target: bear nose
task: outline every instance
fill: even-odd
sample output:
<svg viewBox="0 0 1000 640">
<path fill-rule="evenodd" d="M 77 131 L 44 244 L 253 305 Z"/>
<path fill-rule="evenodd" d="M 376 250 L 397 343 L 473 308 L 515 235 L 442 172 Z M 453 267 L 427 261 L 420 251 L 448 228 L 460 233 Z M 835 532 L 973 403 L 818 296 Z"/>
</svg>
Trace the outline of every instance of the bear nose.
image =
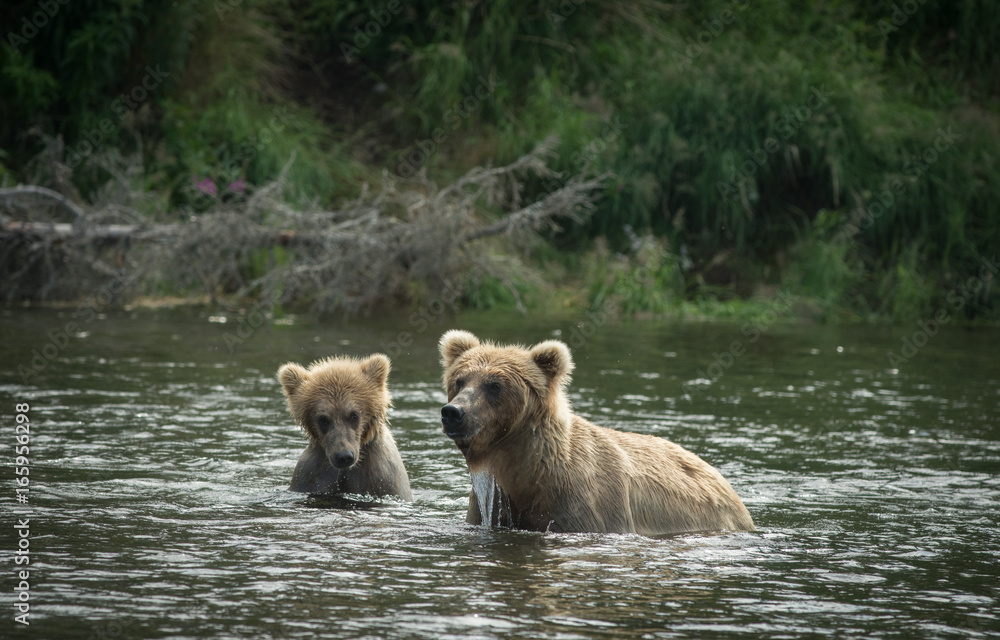
<svg viewBox="0 0 1000 640">
<path fill-rule="evenodd" d="M 466 414 L 464 409 L 460 406 L 452 404 L 446 404 L 441 411 L 443 425 L 447 428 L 453 428 L 459 426 L 463 421 Z"/>
<path fill-rule="evenodd" d="M 341 469 L 349 467 L 355 463 L 355 456 L 353 452 L 347 451 L 341 451 L 336 453 L 333 461 L 336 468 Z"/>
</svg>

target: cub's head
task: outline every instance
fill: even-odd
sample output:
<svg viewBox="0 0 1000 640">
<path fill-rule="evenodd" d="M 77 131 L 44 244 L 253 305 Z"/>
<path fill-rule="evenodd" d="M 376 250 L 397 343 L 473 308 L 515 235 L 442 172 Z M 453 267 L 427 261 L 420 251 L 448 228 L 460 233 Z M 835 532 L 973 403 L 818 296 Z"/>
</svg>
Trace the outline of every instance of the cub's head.
<svg viewBox="0 0 1000 640">
<path fill-rule="evenodd" d="M 542 420 L 570 410 L 563 391 L 574 366 L 566 344 L 554 340 L 546 341 L 529 348 L 518 346 L 500 346 L 487 342 L 481 343 L 477 337 L 466 331 L 452 330 L 443 335 L 439 344 L 448 402 L 442 409 L 443 432 L 454 440 L 469 462 L 487 453 L 492 446 L 508 437 L 531 437 L 526 433 L 517 433 L 523 425 L 538 425 Z"/>
<path fill-rule="evenodd" d="M 331 464 L 339 469 L 349 468 L 359 461 L 361 448 L 374 437 L 377 428 L 387 420 L 386 412 L 391 403 L 387 385 L 390 363 L 389 359 L 380 353 L 363 360 L 345 357 L 330 358 L 314 362 L 308 370 L 295 363 L 284 364 L 279 370 L 277 376 L 282 386 L 290 412 L 311 439 L 322 446 Z"/>
</svg>

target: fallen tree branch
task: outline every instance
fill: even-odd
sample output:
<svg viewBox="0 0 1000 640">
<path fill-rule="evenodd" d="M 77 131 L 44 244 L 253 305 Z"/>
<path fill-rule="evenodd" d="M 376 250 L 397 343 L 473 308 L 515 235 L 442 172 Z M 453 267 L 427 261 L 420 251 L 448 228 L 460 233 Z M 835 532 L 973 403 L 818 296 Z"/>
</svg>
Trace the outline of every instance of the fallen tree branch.
<svg viewBox="0 0 1000 640">
<path fill-rule="evenodd" d="M 344 311 L 352 314 L 387 302 L 408 300 L 418 282 L 424 291 L 458 291 L 472 283 L 495 277 L 510 289 L 519 309 L 524 307 L 514 283 L 533 277 L 517 256 L 481 246 L 482 239 L 505 235 L 509 244 L 529 246 L 537 232 L 561 217 L 577 222 L 592 209 L 609 174 L 593 176 L 585 171 L 533 202 L 525 204 L 525 186 L 529 179 L 561 177 L 546 165 L 558 140 L 549 137 L 528 154 L 503 167 L 476 167 L 440 190 L 421 173 L 413 180 L 397 182 L 384 175 L 382 187 L 373 198 L 366 187 L 360 197 L 333 211 L 310 205 L 296 207 L 284 200 L 283 187 L 295 155 L 289 159 L 274 182 L 255 189 L 245 201 L 212 201 L 208 210 L 175 212 L 166 223 L 141 224 L 130 204 L 145 196 L 110 190 L 105 203 L 83 210 L 56 192 L 39 187 L 21 187 L 0 191 L 7 198 L 35 194 L 63 203 L 78 215 L 75 223 L 1 220 L 0 230 L 0 290 L 8 300 L 68 291 L 86 292 L 113 267 L 131 266 L 129 283 L 158 293 L 201 290 L 213 300 L 240 300 L 253 295 L 283 303 L 306 300 L 316 312 Z M 115 220 L 126 224 L 102 224 Z"/>
<path fill-rule="evenodd" d="M 17 187 L 7 188 L 0 188 L 0 197 L 6 200 L 10 200 L 21 196 L 30 195 L 41 196 L 54 200 L 72 212 L 77 219 L 81 219 L 85 218 L 85 212 L 77 205 L 61 194 L 48 188 L 31 185 L 22 185 Z"/>
<path fill-rule="evenodd" d="M 611 175 L 607 173 L 584 181 L 572 182 L 549 194 L 543 199 L 510 214 L 493 224 L 467 233 L 463 237 L 463 241 L 470 242 L 489 236 L 496 235 L 522 229 L 535 229 L 542 221 L 559 216 L 569 217 L 575 221 L 579 221 L 578 211 L 580 208 L 589 209 L 593 207 L 591 192 L 601 188 L 604 181 Z"/>
<path fill-rule="evenodd" d="M 71 223 L 54 223 L 6 221 L 0 229 L 0 237 L 14 236 L 20 234 L 26 234 L 58 241 L 63 241 L 76 238 L 94 241 L 105 241 L 129 239 L 144 241 L 164 240 L 177 234 L 181 226 L 176 224 L 170 225 L 112 224 L 81 228 Z"/>
</svg>

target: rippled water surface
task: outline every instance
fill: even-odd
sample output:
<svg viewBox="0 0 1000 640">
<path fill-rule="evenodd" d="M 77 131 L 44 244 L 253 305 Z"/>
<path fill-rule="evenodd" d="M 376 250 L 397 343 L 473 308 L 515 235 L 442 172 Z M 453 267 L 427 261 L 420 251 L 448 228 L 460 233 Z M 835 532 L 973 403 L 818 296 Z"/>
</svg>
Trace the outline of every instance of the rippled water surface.
<svg viewBox="0 0 1000 640">
<path fill-rule="evenodd" d="M 741 324 L 679 324 L 654 321 L 575 327 L 573 318 L 467 315 L 433 324 L 377 317 L 346 323 L 265 324 L 241 342 L 225 338 L 240 326 L 197 311 L 110 313 L 61 339 L 70 312 L 17 310 L 0 317 L 4 424 L 0 455 L 7 481 L 2 489 L 3 637 L 66 638 L 751 638 L 1000 638 L 1000 341 L 995 331 L 951 329 L 934 336 L 904 364 L 887 360 L 915 330 L 773 325 L 756 340 Z M 745 501 L 760 530 L 753 534 L 689 535 L 655 539 L 628 535 L 545 534 L 485 529 L 464 524 L 470 480 L 460 454 L 440 431 L 441 388 L 435 341 L 451 326 L 499 340 L 530 343 L 558 335 L 571 344 L 577 367 L 570 396 L 578 412 L 601 425 L 667 437 L 699 454 L 722 471 Z M 303 362 L 338 353 L 362 355 L 382 349 L 393 356 L 391 422 L 415 494 L 414 503 L 368 503 L 306 496 L 285 490 L 305 439 L 286 413 L 274 374 L 285 360 Z M 30 628 L 14 623 L 16 518 L 30 518 Z M 30 403 L 30 501 L 15 504 L 14 403 Z M 18 371 L 33 361 L 45 366 L 25 383 Z"/>
</svg>

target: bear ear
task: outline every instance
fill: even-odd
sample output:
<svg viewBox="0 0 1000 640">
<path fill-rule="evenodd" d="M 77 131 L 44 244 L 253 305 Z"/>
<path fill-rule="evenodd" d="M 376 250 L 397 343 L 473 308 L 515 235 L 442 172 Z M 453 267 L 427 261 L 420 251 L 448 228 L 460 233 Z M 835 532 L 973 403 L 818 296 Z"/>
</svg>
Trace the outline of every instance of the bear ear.
<svg viewBox="0 0 1000 640">
<path fill-rule="evenodd" d="M 533 361 L 542 371 L 550 382 L 559 380 L 571 373 L 574 367 L 569 349 L 562 341 L 550 340 L 538 344 L 531 348 L 530 355 Z"/>
<path fill-rule="evenodd" d="M 439 343 L 439 347 L 441 355 L 441 361 L 444 368 L 448 368 L 457 358 L 467 351 L 480 345 L 478 338 L 468 331 L 460 330 L 449 330 L 442 337 Z"/>
<path fill-rule="evenodd" d="M 382 354 L 374 354 L 361 364 L 361 372 L 381 387 L 386 386 L 391 367 L 391 363 L 388 357 Z"/>
<path fill-rule="evenodd" d="M 287 363 L 280 368 L 277 375 L 279 381 L 282 385 L 284 393 L 287 397 L 291 397 L 295 392 L 309 377 L 308 371 L 301 366 L 295 363 Z"/>
</svg>

